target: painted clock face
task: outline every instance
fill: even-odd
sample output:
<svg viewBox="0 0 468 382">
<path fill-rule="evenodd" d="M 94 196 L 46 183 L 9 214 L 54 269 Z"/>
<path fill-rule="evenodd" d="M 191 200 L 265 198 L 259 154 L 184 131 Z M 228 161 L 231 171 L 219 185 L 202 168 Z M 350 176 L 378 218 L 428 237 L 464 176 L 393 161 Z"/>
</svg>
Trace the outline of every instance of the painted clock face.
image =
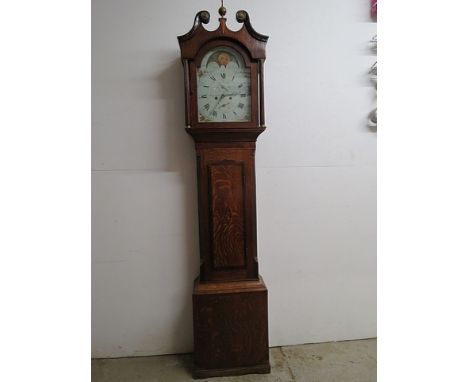
<svg viewBox="0 0 468 382">
<path fill-rule="evenodd" d="M 198 118 L 199 122 L 249 122 L 251 119 L 251 98 L 250 69 L 245 67 L 244 61 L 241 55 L 233 49 L 229 47 L 217 47 L 206 54 L 202 60 L 200 67 L 197 72 L 197 76 Z"/>
</svg>

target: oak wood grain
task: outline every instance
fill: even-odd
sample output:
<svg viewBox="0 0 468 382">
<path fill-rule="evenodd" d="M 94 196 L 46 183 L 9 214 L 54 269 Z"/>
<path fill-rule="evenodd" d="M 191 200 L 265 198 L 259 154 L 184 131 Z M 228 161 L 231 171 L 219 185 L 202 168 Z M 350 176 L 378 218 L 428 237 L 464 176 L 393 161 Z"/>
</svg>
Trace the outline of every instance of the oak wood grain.
<svg viewBox="0 0 468 382">
<path fill-rule="evenodd" d="M 244 212 L 245 208 L 244 201 L 244 167 L 242 162 L 222 161 L 217 164 L 213 163 L 209 165 L 208 169 L 210 189 L 211 209 L 211 234 L 213 269 L 245 267 L 246 261 Z"/>
<path fill-rule="evenodd" d="M 237 31 L 231 31 L 226 24 L 226 19 L 221 18 L 219 27 L 213 31 L 206 30 L 203 25 L 208 23 L 210 16 L 208 11 L 201 11 L 196 14 L 192 29 L 184 35 L 178 37 L 184 69 L 186 132 L 192 136 L 195 142 L 197 168 L 200 262 L 200 276 L 195 282 L 193 294 L 194 353 L 195 366 L 194 373 L 195 378 L 252 373 L 268 373 L 270 369 L 268 354 L 268 324 L 267 289 L 258 272 L 255 176 L 255 152 L 257 137 L 265 131 L 264 98 L 264 64 L 268 37 L 259 33 L 252 27 L 248 13 L 244 11 L 237 12 L 236 20 L 244 25 Z M 251 120 L 243 122 L 200 122 L 198 116 L 197 71 L 205 54 L 212 49 L 222 46 L 236 50 L 243 59 L 246 66 L 250 71 Z"/>
</svg>

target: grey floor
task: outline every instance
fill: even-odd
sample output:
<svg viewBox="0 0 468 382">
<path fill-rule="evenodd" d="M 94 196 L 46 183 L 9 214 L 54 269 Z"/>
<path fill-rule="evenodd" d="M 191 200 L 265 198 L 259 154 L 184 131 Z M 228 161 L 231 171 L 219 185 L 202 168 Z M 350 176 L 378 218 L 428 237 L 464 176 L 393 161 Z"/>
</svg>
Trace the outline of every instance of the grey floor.
<svg viewBox="0 0 468 382">
<path fill-rule="evenodd" d="M 210 378 L 196 381 L 223 382 L 237 381 L 242 382 L 258 381 L 263 382 L 371 382 L 377 381 L 376 370 L 376 339 L 363 340 L 278 347 L 270 349 L 271 374 L 261 375 L 249 375 L 236 377 Z M 194 381 L 191 377 L 191 355 L 171 355 L 163 356 L 92 360 L 92 382 L 177 382 Z"/>
</svg>

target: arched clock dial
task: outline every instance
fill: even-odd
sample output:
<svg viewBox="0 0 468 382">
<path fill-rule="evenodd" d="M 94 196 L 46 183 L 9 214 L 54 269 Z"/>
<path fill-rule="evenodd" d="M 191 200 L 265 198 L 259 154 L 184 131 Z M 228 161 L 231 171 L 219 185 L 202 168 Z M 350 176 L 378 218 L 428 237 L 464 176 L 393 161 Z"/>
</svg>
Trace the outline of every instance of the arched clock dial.
<svg viewBox="0 0 468 382">
<path fill-rule="evenodd" d="M 247 122 L 251 120 L 251 105 L 250 70 L 246 68 L 242 57 L 234 50 L 228 47 L 219 47 L 208 52 L 203 59 L 197 73 L 197 97 L 199 122 Z"/>
</svg>

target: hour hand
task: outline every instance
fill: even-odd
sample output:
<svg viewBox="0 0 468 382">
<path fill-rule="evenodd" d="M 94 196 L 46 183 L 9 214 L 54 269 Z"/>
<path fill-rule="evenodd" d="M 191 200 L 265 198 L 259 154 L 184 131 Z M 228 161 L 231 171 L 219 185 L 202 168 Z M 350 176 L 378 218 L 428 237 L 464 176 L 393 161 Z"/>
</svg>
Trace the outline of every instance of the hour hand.
<svg viewBox="0 0 468 382">
<path fill-rule="evenodd" d="M 214 106 L 215 107 L 213 107 L 211 112 L 215 110 L 221 101 L 225 96 L 226 95 L 221 95 L 218 101 Z"/>
</svg>

